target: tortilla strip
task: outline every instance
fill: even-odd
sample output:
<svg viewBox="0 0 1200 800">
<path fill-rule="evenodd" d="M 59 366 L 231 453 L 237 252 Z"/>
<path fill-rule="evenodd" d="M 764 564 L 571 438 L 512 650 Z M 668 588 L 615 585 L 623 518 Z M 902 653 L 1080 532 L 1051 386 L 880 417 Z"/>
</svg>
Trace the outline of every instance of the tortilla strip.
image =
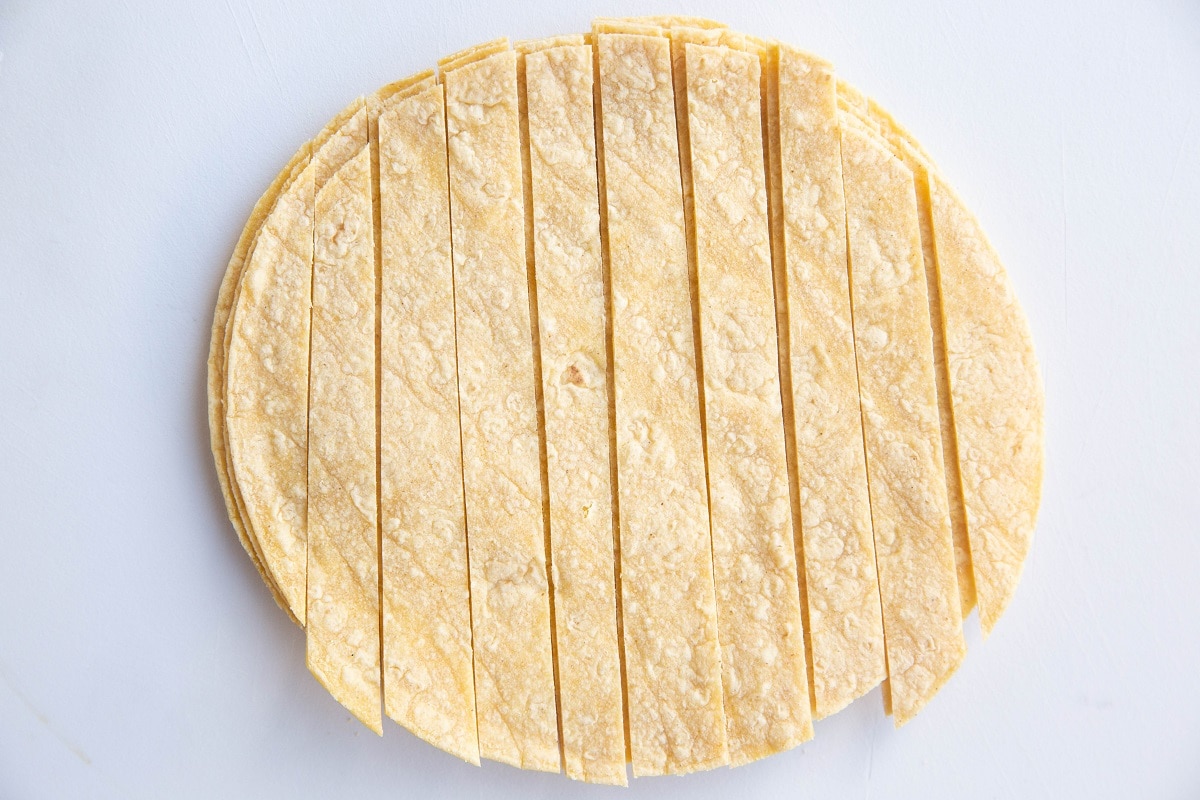
<svg viewBox="0 0 1200 800">
<path fill-rule="evenodd" d="M 973 570 L 983 633 L 989 634 L 1013 596 L 1029 549 L 1040 501 L 1044 459 L 1044 393 L 1028 325 L 1003 266 L 976 219 L 938 174 L 929 174 L 932 221 L 944 319 L 948 369 Z"/>
<path fill-rule="evenodd" d="M 936 261 L 929 195 L 929 164 L 911 144 L 896 134 L 896 129 L 887 127 L 890 117 L 878 117 L 855 106 L 843 114 L 842 123 L 859 126 L 913 172 L 929 306 L 944 469 L 946 473 L 960 601 L 964 617 L 975 607 L 976 594 L 960 473 L 957 441 L 946 360 L 941 294 Z M 867 108 L 874 108 L 873 102 L 866 100 Z"/>
<path fill-rule="evenodd" d="M 620 556 L 631 753 L 635 776 L 689 772 L 729 762 L 722 698 L 709 521 L 684 220 L 669 41 L 663 37 L 599 32 L 596 36 L 601 81 L 598 110 L 603 138 L 601 164 L 610 277 L 619 499 Z"/>
<path fill-rule="evenodd" d="M 871 504 L 883 615 L 892 708 L 897 727 L 911 719 L 949 678 L 965 654 L 945 479 L 942 466 L 928 306 L 912 173 L 881 146 L 852 127 L 842 129 L 843 178 L 846 201 L 854 327 Z"/>
<path fill-rule="evenodd" d="M 375 268 L 369 147 L 363 147 L 330 178 L 316 195 L 316 237 L 314 249 L 309 430 L 309 506 L 307 662 L 310 670 L 338 701 L 376 733 L 382 734 L 380 683 L 376 455 L 375 338 Z"/>
<path fill-rule="evenodd" d="M 761 113 L 759 58 L 754 53 L 686 43 L 687 120 L 694 198 L 696 261 L 702 345 L 712 540 L 727 733 L 731 764 L 741 764 L 787 749 L 813 737 L 781 399 Z"/>
<path fill-rule="evenodd" d="M 226 420 L 230 459 L 249 524 L 274 583 L 285 598 L 294 617 L 303 625 L 305 618 L 305 570 L 307 539 L 307 445 L 309 334 L 313 236 L 313 167 L 309 164 L 282 194 L 264 222 L 242 277 L 233 316 L 226 368 Z"/>
<path fill-rule="evenodd" d="M 291 610 L 265 567 L 255 539 L 251 536 L 241 513 L 229 467 L 225 430 L 225 343 L 235 299 L 247 256 L 253 248 L 263 221 L 273 207 L 278 196 L 307 164 L 310 156 L 310 144 L 305 142 L 256 203 L 239 239 L 220 285 L 210 340 L 210 352 L 207 364 L 208 411 L 210 430 L 210 442 L 220 486 L 230 520 L 240 541 L 278 605 L 294 619 Z"/>
<path fill-rule="evenodd" d="M 815 716 L 819 719 L 837 712 L 886 678 L 884 636 L 860 408 L 845 230 L 846 215 L 832 65 L 791 47 L 778 46 L 778 103 L 784 239 L 783 275 L 785 281 L 797 472 L 799 482 L 813 679 Z"/>
<path fill-rule="evenodd" d="M 525 247 L 523 183 L 519 128 L 516 53 L 510 49 L 445 73 L 458 365 L 475 666 L 476 702 L 481 756 L 529 769 L 558 771 L 560 764 L 536 403 L 536 385 Z"/>
<path fill-rule="evenodd" d="M 971 572 L 967 574 L 979 603 L 981 627 L 987 637 L 1015 592 L 1036 523 L 1044 464 L 1044 393 L 1027 321 L 1012 290 L 1007 274 L 976 219 L 939 174 L 927 152 L 887 111 L 868 99 L 869 112 L 893 146 L 909 162 L 918 164 L 918 198 L 922 213 L 923 239 L 932 241 L 932 261 L 937 272 L 955 446 Z"/>
<path fill-rule="evenodd" d="M 379 117 L 381 238 L 380 513 L 381 517 L 384 705 L 387 715 L 425 740 L 469 762 L 479 764 L 475 701 L 455 350 L 453 266 L 451 258 L 443 87 L 434 85 L 402 100 Z"/>
<path fill-rule="evenodd" d="M 564 767 L 570 778 L 617 785 L 627 784 L 623 697 L 617 623 L 613 528 L 605 296 L 598 207 L 593 92 L 592 47 L 582 44 L 536 49 L 536 43 L 525 43 L 524 65 L 533 223 L 533 240 L 545 418 L 550 525 Z"/>
</svg>

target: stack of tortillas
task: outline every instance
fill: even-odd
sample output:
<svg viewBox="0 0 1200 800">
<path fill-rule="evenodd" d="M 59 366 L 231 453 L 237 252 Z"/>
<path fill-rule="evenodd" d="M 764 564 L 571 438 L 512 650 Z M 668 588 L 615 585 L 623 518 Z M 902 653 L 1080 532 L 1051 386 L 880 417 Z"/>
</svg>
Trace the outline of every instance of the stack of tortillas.
<svg viewBox="0 0 1200 800">
<path fill-rule="evenodd" d="M 232 522 L 278 604 L 306 629 L 308 667 L 338 700 L 377 733 L 385 714 L 431 743 L 475 764 L 482 757 L 595 782 L 625 784 L 627 761 L 639 777 L 753 761 L 811 738 L 813 724 L 879 685 L 898 726 L 913 718 L 964 658 L 963 617 L 976 605 L 986 634 L 1012 599 L 1034 528 L 1042 476 L 1043 394 L 1028 328 L 1005 273 L 977 222 L 908 131 L 814 56 L 696 19 L 597 20 L 590 33 L 522 43 L 486 42 L 355 102 L 294 156 L 254 209 L 220 289 L 209 366 L 211 439 Z"/>
</svg>

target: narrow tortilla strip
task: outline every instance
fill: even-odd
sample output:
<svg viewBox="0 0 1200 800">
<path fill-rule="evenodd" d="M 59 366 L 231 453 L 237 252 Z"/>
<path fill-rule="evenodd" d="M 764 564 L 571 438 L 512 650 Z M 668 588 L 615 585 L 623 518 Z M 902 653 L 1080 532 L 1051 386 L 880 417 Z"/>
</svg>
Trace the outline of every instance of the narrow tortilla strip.
<svg viewBox="0 0 1200 800">
<path fill-rule="evenodd" d="M 813 736 L 784 436 L 762 130 L 759 57 L 750 52 L 687 43 L 685 50 L 691 169 L 693 183 L 699 307 L 703 361 L 712 540 L 727 733 L 731 764 L 742 764 L 794 746 Z"/>
<path fill-rule="evenodd" d="M 974 216 L 936 172 L 929 177 L 934 238 L 942 297 L 948 369 L 971 554 L 983 635 L 989 634 L 1013 596 L 1028 552 L 1040 502 L 1044 455 L 1044 393 L 1027 321 L 1014 295 L 1008 276 Z"/>
<path fill-rule="evenodd" d="M 859 397 L 846 244 L 846 217 L 833 69 L 829 63 L 782 44 L 777 51 L 778 126 L 784 240 L 781 277 L 785 284 L 797 472 L 800 495 L 813 680 L 814 715 L 819 718 L 831 715 L 875 687 L 886 675 L 884 641 Z"/>
<path fill-rule="evenodd" d="M 690 772 L 729 762 L 722 700 L 711 548 L 682 197 L 672 81 L 670 42 L 663 37 L 597 32 L 603 157 L 615 371 L 621 574 L 631 749 L 634 775 Z"/>
<path fill-rule="evenodd" d="M 380 684 L 375 399 L 375 268 L 369 148 L 363 147 L 326 182 L 316 195 L 309 427 L 309 506 L 307 662 L 310 670 L 337 700 L 374 732 L 382 734 Z"/>
<path fill-rule="evenodd" d="M 476 720 L 455 348 L 453 267 L 451 258 L 443 87 L 435 84 L 399 102 L 379 118 L 381 237 L 380 513 L 381 517 L 384 705 L 387 715 L 425 740 L 469 762 L 479 764 Z"/>
<path fill-rule="evenodd" d="M 224 471 L 219 470 L 219 479 L 228 482 L 229 493 L 236 509 L 235 527 L 245 531 L 246 538 L 253 548 L 263 576 L 277 602 L 285 609 L 292 620 L 303 627 L 303 623 L 292 611 L 272 577 L 273 570 L 259 542 L 251 519 L 246 510 L 234 469 L 228 430 L 224 414 L 221 416 L 220 426 Z M 331 158 L 341 159 L 335 162 L 339 164 L 346 158 L 346 135 L 339 135 L 356 127 L 355 113 L 362 107 L 361 97 L 336 116 L 307 147 L 305 153 L 310 156 L 316 175 L 322 174 L 320 164 Z M 241 292 L 245 261 L 244 260 L 230 299 L 231 311 L 226 318 L 223 333 L 221 368 L 223 372 L 228 359 L 234 326 L 234 310 Z M 309 164 L 294 161 L 294 166 L 284 187 L 289 187 Z M 226 376 L 221 374 L 221 409 L 225 410 Z M 304 202 L 311 204 L 313 199 L 310 193 Z M 257 243 L 260 226 L 250 252 Z"/>
<path fill-rule="evenodd" d="M 893 715 L 897 727 L 911 719 L 949 678 L 965 654 L 946 487 L 942 466 L 928 306 L 912 173 L 885 149 L 851 127 L 841 132 L 855 338 L 871 500 Z"/>
<path fill-rule="evenodd" d="M 445 73 L 459 383 L 474 645 L 476 700 L 481 756 L 530 769 L 557 771 L 560 767 L 542 496 L 534 363 L 524 231 L 524 210 L 515 51 L 505 51 Z"/>
<path fill-rule="evenodd" d="M 306 605 L 307 491 L 307 445 L 309 334 L 313 236 L 313 168 L 309 164 L 283 193 L 264 222 L 243 274 L 231 325 L 226 380 L 226 418 L 229 453 L 248 521 L 275 585 L 285 598 L 294 617 L 304 625 Z"/>
<path fill-rule="evenodd" d="M 308 164 L 311 148 L 306 142 L 284 167 L 256 203 L 237 243 L 219 289 L 210 341 L 210 350 L 207 366 L 208 410 L 210 430 L 210 446 L 213 453 L 218 480 L 226 505 L 228 515 L 241 543 L 279 606 L 294 619 L 291 610 L 264 566 L 257 543 L 250 535 L 240 510 L 229 468 L 225 429 L 225 343 L 233 306 L 247 256 L 256 240 L 263 221 L 273 207 L 278 195 L 286 189 L 297 174 Z"/>
<path fill-rule="evenodd" d="M 870 130 L 872 138 L 880 143 L 913 172 L 921 236 L 922 251 L 929 303 L 943 461 L 947 482 L 960 602 L 964 617 L 975 607 L 976 595 L 960 471 L 957 441 L 945 349 L 945 333 L 939 280 L 934 245 L 929 188 L 930 166 L 920 153 L 890 125 L 890 117 L 872 114 L 866 117 L 861 109 L 856 108 L 842 115 L 842 122 Z M 876 108 L 868 99 L 868 107 Z"/>
<path fill-rule="evenodd" d="M 535 265 L 545 418 L 550 521 L 564 767 L 569 778 L 618 785 L 627 784 L 623 697 L 617 627 L 608 405 L 605 287 L 601 258 L 593 97 L 592 47 L 583 44 L 532 49 L 524 58 L 527 100 Z"/>
</svg>

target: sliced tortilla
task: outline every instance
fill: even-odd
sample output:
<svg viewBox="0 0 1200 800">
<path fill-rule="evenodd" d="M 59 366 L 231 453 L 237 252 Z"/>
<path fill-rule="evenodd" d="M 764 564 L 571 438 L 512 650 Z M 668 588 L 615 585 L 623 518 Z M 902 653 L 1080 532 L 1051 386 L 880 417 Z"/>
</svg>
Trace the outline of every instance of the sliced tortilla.
<svg viewBox="0 0 1200 800">
<path fill-rule="evenodd" d="M 977 220 L 936 169 L 926 150 L 885 109 L 868 99 L 868 111 L 896 151 L 918 165 L 918 197 L 923 213 L 923 240 L 932 239 L 932 260 L 937 272 L 959 479 L 961 486 L 973 599 L 979 603 L 981 627 L 986 638 L 1013 596 L 1030 546 L 1039 506 L 1044 462 L 1044 392 L 1027 320 L 1013 292 L 1007 274 Z M 964 546 L 956 540 L 956 552 Z M 960 577 L 963 560 L 959 553 Z"/>
<path fill-rule="evenodd" d="M 241 543 L 279 606 L 294 619 L 288 604 L 265 567 L 256 540 L 251 536 L 243 517 L 235 482 L 231 477 L 225 427 L 225 344 L 234 303 L 247 256 L 253 248 L 263 221 L 272 209 L 280 193 L 286 189 L 297 174 L 307 165 L 310 155 L 310 144 L 305 142 L 256 203 L 237 243 L 219 289 L 210 341 L 210 352 L 207 364 L 208 410 L 210 430 L 210 442 L 218 478 L 230 520 Z"/>
<path fill-rule="evenodd" d="M 593 107 L 593 51 L 583 43 L 563 46 L 552 40 L 546 48 L 522 42 L 528 127 L 534 253 L 542 378 L 564 770 L 573 779 L 620 785 L 627 784 L 622 678 L 617 624 L 606 332 L 606 296 L 601 252 Z"/>
<path fill-rule="evenodd" d="M 928 297 L 944 470 L 946 476 L 956 563 L 956 572 L 962 610 L 964 617 L 975 607 L 976 596 L 960 472 L 953 412 L 946 359 L 941 294 L 936 261 L 929 194 L 929 164 L 911 144 L 897 134 L 898 128 L 891 127 L 891 118 L 866 110 L 876 108 L 870 100 L 863 98 L 855 105 L 844 104 L 841 124 L 859 127 L 906 165 L 913 172 L 921 236 L 921 243 Z M 839 91 L 851 90 L 862 96 L 843 82 L 839 82 Z"/>
<path fill-rule="evenodd" d="M 307 662 L 310 670 L 340 703 L 376 733 L 382 734 L 380 680 L 376 458 L 375 336 L 375 271 L 370 150 L 365 145 L 339 168 L 317 192 L 313 277 L 309 425 Z"/>
<path fill-rule="evenodd" d="M 896 726 L 906 723 L 926 704 L 954 671 L 966 654 L 942 459 L 928 305 L 912 173 L 885 148 L 854 128 L 842 129 L 842 154 L 855 340 L 880 593 L 882 603 L 891 705 Z"/>
<path fill-rule="evenodd" d="M 425 740 L 469 762 L 479 764 L 475 703 L 454 328 L 454 292 L 451 253 L 443 87 L 435 84 L 403 100 L 378 117 L 381 239 L 380 512 L 381 516 L 384 705 L 387 715 Z"/>
<path fill-rule="evenodd" d="M 234 473 L 225 419 L 226 395 L 226 363 L 233 330 L 234 308 L 238 298 L 248 255 L 253 252 L 264 220 L 280 195 L 286 191 L 307 166 L 310 158 L 323 153 L 330 138 L 344 127 L 362 104 L 361 99 L 354 102 L 328 123 L 313 141 L 304 145 L 294 156 L 257 203 L 238 243 L 222 283 L 215 313 L 209 360 L 209 409 L 211 440 L 219 480 L 231 520 L 243 544 L 277 602 L 293 620 L 299 623 L 274 581 L 246 511 Z"/>
<path fill-rule="evenodd" d="M 783 229 L 783 254 L 790 372 L 812 662 L 815 717 L 833 714 L 877 685 L 886 675 L 884 636 L 860 408 L 846 244 L 846 217 L 833 70 L 830 64 L 791 47 L 778 47 L 778 113 Z"/>
<path fill-rule="evenodd" d="M 313 232 L 313 168 L 309 164 L 283 193 L 264 222 L 243 274 L 234 312 L 226 368 L 226 421 L 230 457 L 247 520 L 263 555 L 263 561 L 296 620 L 305 624 L 305 568 L 307 540 L 307 443 L 309 336 L 309 302 L 311 291 Z"/>
<path fill-rule="evenodd" d="M 458 364 L 474 647 L 476 702 L 481 756 L 529 769 L 559 771 L 560 763 L 536 405 L 536 388 L 524 230 L 524 207 L 515 51 L 503 51 L 445 73 Z"/>
<path fill-rule="evenodd" d="M 712 523 L 712 543 L 727 734 L 731 764 L 741 764 L 787 749 L 813 737 L 781 398 L 761 111 L 759 57 L 751 52 L 686 43 L 687 123 L 689 134 L 705 400 L 708 477 Z"/>
<path fill-rule="evenodd" d="M 989 634 L 1014 594 L 1031 542 L 1039 505 L 1044 464 L 1044 392 L 1027 322 L 1003 266 L 975 218 L 939 175 L 930 174 L 932 221 L 941 291 L 949 378 L 975 586 L 983 632 Z"/>
<path fill-rule="evenodd" d="M 669 40 L 658 36 L 596 31 L 600 85 L 598 112 L 603 135 L 601 176 L 610 276 L 619 499 L 619 538 L 631 753 L 634 775 L 685 773 L 729 762 L 723 707 L 706 484 Z"/>
</svg>

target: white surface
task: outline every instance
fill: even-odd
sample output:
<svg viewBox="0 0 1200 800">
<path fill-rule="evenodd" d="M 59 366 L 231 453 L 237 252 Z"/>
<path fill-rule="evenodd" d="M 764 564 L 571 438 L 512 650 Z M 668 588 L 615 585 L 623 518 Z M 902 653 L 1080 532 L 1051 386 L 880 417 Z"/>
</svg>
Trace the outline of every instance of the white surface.
<svg viewBox="0 0 1200 800">
<path fill-rule="evenodd" d="M 585 29 L 594 13 L 631 13 L 633 4 L 455 2 L 442 13 L 431 3 L 165 3 L 77 3 L 0 0 L 0 664 L 0 798 L 560 796 L 604 791 L 492 764 L 476 769 L 442 754 L 390 723 L 379 740 L 350 718 L 304 670 L 304 637 L 273 604 L 227 522 L 208 451 L 204 362 L 216 292 L 230 252 L 254 201 L 295 148 L 352 98 L 464 46 L 502 35 L 524 38 Z M 972 618 L 964 668 L 918 719 L 898 733 L 880 713 L 877 693 L 817 726 L 814 742 L 746 768 L 635 783 L 627 797 L 802 797 L 1193 798 L 1200 796 L 1200 601 L 1196 594 L 1200 531 L 1200 9 L 1194 1 L 1063 6 L 1041 1 L 977 4 L 741 3 L 726 9 L 699 1 L 659 7 L 708 15 L 822 53 L 914 130 L 977 213 L 1006 262 L 1032 324 L 1048 394 L 1046 498 L 1025 577 L 1010 610 L 985 644 Z"/>
</svg>

